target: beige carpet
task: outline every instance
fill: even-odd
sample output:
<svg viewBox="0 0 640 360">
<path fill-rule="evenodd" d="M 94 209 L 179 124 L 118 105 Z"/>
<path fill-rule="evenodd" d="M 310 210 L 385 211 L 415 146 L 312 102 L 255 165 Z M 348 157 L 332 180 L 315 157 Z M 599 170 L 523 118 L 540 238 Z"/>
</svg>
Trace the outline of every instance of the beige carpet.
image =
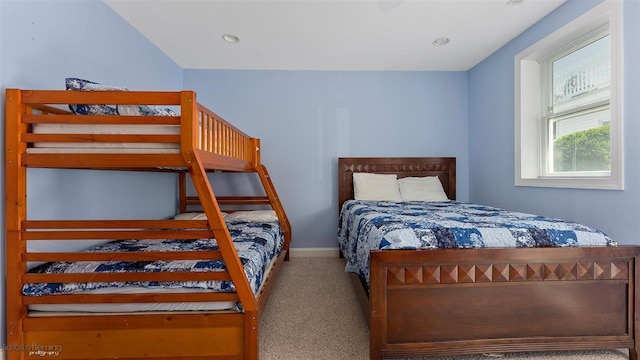
<svg viewBox="0 0 640 360">
<path fill-rule="evenodd" d="M 369 360 L 369 348 L 368 329 L 349 279 L 345 273 L 342 260 L 337 258 L 292 258 L 290 262 L 285 262 L 277 279 L 262 320 L 260 331 L 260 360 L 289 359 Z M 497 359 L 538 360 L 617 360 L 628 359 L 627 350 L 607 351 L 524 353 L 505 354 Z M 495 358 L 481 355 L 426 358 L 436 360 L 490 360 Z"/>
</svg>

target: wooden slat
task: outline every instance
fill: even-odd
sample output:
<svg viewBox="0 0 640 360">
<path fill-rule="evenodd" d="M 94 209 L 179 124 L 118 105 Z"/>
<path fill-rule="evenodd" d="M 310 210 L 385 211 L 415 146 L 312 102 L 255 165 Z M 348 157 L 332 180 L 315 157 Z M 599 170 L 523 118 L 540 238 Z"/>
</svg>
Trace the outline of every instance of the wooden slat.
<svg viewBox="0 0 640 360">
<path fill-rule="evenodd" d="M 103 360 L 121 359 L 134 360 L 243 360 L 251 359 L 245 354 L 243 331 L 245 325 L 239 326 L 210 326 L 206 327 L 180 326 L 174 325 L 171 317 L 165 317 L 165 323 L 161 325 L 149 326 L 132 329 L 122 326 L 114 329 L 105 325 L 104 319 L 98 318 L 90 319 L 103 326 L 95 330 L 78 331 L 64 329 L 63 332 L 52 330 L 44 330 L 27 334 L 24 340 L 24 344 L 57 344 L 62 351 L 59 356 L 49 356 L 44 358 L 62 359 Z M 23 360 L 36 360 L 44 357 L 37 355 L 30 355 L 25 351 Z"/>
<path fill-rule="evenodd" d="M 54 330 L 67 331 L 97 329 L 123 329 L 175 327 L 234 327 L 243 325 L 243 313 L 234 311 L 224 312 L 217 312 L 200 311 L 196 312 L 145 313 L 127 314 L 79 314 L 75 316 L 56 315 L 48 316 L 31 316 L 23 320 L 27 331 L 43 331 Z M 236 301 L 232 297 L 235 293 L 212 293 L 226 301 Z M 199 292 L 185 295 L 207 295 L 211 293 Z M 84 296 L 70 294 L 62 296 L 79 298 Z M 118 298 L 125 298 L 132 295 L 120 294 Z M 184 294 L 165 294 L 172 296 Z M 52 295 L 47 297 L 51 298 L 56 296 Z M 88 296 L 89 299 L 95 296 Z"/>
<path fill-rule="evenodd" d="M 186 239 L 213 238 L 213 231 L 203 231 L 197 230 L 193 231 L 183 230 L 179 231 L 173 230 L 171 231 L 29 231 L 23 233 L 23 240 L 79 240 L 96 239 L 115 240 L 138 239 L 152 240 L 173 239 Z"/>
<path fill-rule="evenodd" d="M 201 159 L 203 166 L 209 169 L 214 169 L 230 171 L 248 172 L 253 171 L 254 167 L 252 162 L 248 159 L 235 159 L 228 157 L 220 155 L 205 152 L 201 150 L 197 150 L 198 154 Z"/>
<path fill-rule="evenodd" d="M 144 168 L 182 168 L 186 166 L 181 154 L 123 154 L 103 153 L 105 154 L 24 154 L 22 157 L 22 165 L 29 167 L 51 168 L 90 169 L 108 168 L 113 169 Z"/>
<path fill-rule="evenodd" d="M 50 252 L 28 253 L 23 255 L 23 261 L 37 261 L 42 262 L 65 261 L 141 261 L 164 260 L 220 260 L 222 257 L 219 251 L 165 251 L 159 252 L 141 251 L 139 252 Z"/>
<path fill-rule="evenodd" d="M 56 107 L 48 105 L 40 104 L 32 104 L 30 109 L 36 110 L 44 114 L 55 114 L 64 115 L 71 114 L 70 110 L 68 108 L 66 109 Z"/>
<path fill-rule="evenodd" d="M 204 220 L 27 220 L 22 222 L 23 229 L 95 229 L 99 228 L 108 229 L 123 229 L 127 228 L 136 229 L 169 229 L 173 228 L 177 229 L 192 228 L 209 228 L 208 222 Z"/>
<path fill-rule="evenodd" d="M 45 142 L 61 142 L 84 143 L 163 143 L 178 143 L 181 138 L 177 135 L 165 135 L 143 134 L 25 134 L 21 137 L 23 141 L 28 143 Z"/>
<path fill-rule="evenodd" d="M 268 196 L 219 196 L 216 198 L 220 201 L 235 201 L 239 202 L 248 201 L 252 202 L 255 201 L 264 201 L 268 202 L 269 200 Z"/>
<path fill-rule="evenodd" d="M 198 112 L 205 114 L 211 118 L 216 120 L 215 122 L 227 128 L 231 129 L 235 132 L 243 136 L 243 137 L 250 138 L 250 136 L 241 130 L 225 120 L 221 117 L 212 111 L 201 104 L 197 104 Z"/>
<path fill-rule="evenodd" d="M 112 282 L 151 281 L 219 281 L 232 280 L 226 271 L 219 272 L 156 272 L 152 273 L 142 272 L 116 273 L 76 273 L 54 274 L 33 274 L 29 273 L 22 276 L 22 282 L 27 283 L 88 282 Z"/>
<path fill-rule="evenodd" d="M 55 295 L 31 296 L 21 296 L 25 304 L 56 304 L 79 303 L 145 303 L 168 302 L 188 302 L 239 301 L 238 297 L 236 293 L 207 292 L 199 292 L 195 293 L 170 293 L 158 294 L 154 293 L 126 294 L 77 294 Z"/>
<path fill-rule="evenodd" d="M 141 104 L 154 105 L 180 105 L 180 92 L 146 91 L 77 91 L 55 90 L 22 90 L 22 103 L 27 104 L 112 104 L 135 105 Z"/>
<path fill-rule="evenodd" d="M 66 114 L 64 115 L 27 115 L 23 117 L 22 122 L 28 124 L 78 124 L 91 125 L 102 124 L 129 125 L 133 124 L 138 125 L 179 125 L 180 121 L 180 116 L 132 116 L 110 115 L 76 115 Z"/>
</svg>

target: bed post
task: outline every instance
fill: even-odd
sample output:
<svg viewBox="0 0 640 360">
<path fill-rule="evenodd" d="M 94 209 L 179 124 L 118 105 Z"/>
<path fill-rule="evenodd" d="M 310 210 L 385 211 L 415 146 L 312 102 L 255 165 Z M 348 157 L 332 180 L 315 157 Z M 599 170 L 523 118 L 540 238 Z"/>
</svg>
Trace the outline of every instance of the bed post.
<svg viewBox="0 0 640 360">
<path fill-rule="evenodd" d="M 633 296 L 633 313 L 631 318 L 633 322 L 632 326 L 634 343 L 634 347 L 629 349 L 629 360 L 639 360 L 637 348 L 640 344 L 640 317 L 639 313 L 640 309 L 640 255 L 636 254 L 634 258 L 634 278 L 633 289 L 631 289 Z"/>
<path fill-rule="evenodd" d="M 369 317 L 370 339 L 370 359 L 382 359 L 386 336 L 386 324 L 385 322 L 387 318 L 385 301 L 386 297 L 386 286 L 370 286 L 369 291 L 369 306 L 370 312 Z M 377 251 L 370 251 L 370 284 L 375 285 L 382 284 L 386 284 L 386 271 L 381 260 L 377 255 Z"/>
<path fill-rule="evenodd" d="M 179 172 L 178 175 L 178 184 L 179 208 L 179 212 L 182 213 L 186 212 L 187 207 L 186 180 L 186 176 L 185 172 Z"/>
<path fill-rule="evenodd" d="M 26 306 L 22 303 L 21 290 L 21 277 L 26 271 L 26 265 L 22 258 L 26 251 L 26 244 L 22 237 L 22 221 L 26 219 L 26 168 L 21 166 L 20 154 L 24 152 L 25 145 L 16 134 L 24 134 L 27 126 L 22 123 L 22 115 L 25 111 L 21 103 L 21 91 L 16 89 L 6 89 L 5 138 L 5 184 L 6 188 L 5 219 L 6 234 L 5 241 L 6 293 L 6 314 L 7 360 L 21 359 L 22 350 L 21 346 L 25 344 L 22 323 L 26 315 Z"/>
</svg>

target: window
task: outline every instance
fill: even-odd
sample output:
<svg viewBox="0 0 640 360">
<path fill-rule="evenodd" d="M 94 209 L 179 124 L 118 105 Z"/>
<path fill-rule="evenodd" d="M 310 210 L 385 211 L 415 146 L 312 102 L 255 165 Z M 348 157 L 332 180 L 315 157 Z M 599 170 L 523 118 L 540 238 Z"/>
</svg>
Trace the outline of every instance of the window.
<svg viewBox="0 0 640 360">
<path fill-rule="evenodd" d="M 621 2 L 606 1 L 584 15 L 530 47 L 515 57 L 515 141 L 516 185 L 578 188 L 623 189 L 622 134 L 622 75 Z"/>
</svg>

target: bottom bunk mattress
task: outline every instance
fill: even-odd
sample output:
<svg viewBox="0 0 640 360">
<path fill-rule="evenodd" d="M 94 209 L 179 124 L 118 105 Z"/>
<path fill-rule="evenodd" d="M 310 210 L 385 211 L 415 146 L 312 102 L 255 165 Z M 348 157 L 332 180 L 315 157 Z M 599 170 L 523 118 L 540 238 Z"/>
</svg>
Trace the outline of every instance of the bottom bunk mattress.
<svg viewBox="0 0 640 360">
<path fill-rule="evenodd" d="M 227 226 L 252 289 L 257 295 L 271 267 L 282 250 L 284 242 L 283 230 L 278 222 L 228 222 Z M 42 283 L 24 284 L 22 291 L 25 296 L 35 296 L 82 293 L 105 294 L 159 293 L 165 292 L 178 293 L 207 292 L 235 292 L 235 287 L 231 281 L 148 282 L 95 283 Z M 83 273 L 106 272 L 183 272 L 224 271 L 225 267 L 223 260 L 157 260 L 153 261 L 119 261 L 51 262 L 42 264 L 31 269 L 28 273 Z M 240 310 L 239 304 L 234 302 L 183 302 L 185 303 L 68 304 L 34 304 L 29 306 L 29 310 L 42 311 L 117 312 L 150 311 L 234 310 Z M 211 251 L 219 250 L 215 239 L 179 240 L 168 239 L 164 240 L 115 240 L 85 250 L 90 252 Z"/>
<path fill-rule="evenodd" d="M 343 204 L 340 215 L 338 234 L 339 247 L 347 262 L 346 271 L 356 273 L 369 284 L 370 251 L 390 249 L 442 249 L 465 248 L 504 248 L 589 246 L 613 246 L 617 245 L 612 239 L 599 230 L 580 224 L 549 217 L 511 211 L 488 206 L 454 201 L 432 202 L 396 202 L 349 200 Z"/>
</svg>

